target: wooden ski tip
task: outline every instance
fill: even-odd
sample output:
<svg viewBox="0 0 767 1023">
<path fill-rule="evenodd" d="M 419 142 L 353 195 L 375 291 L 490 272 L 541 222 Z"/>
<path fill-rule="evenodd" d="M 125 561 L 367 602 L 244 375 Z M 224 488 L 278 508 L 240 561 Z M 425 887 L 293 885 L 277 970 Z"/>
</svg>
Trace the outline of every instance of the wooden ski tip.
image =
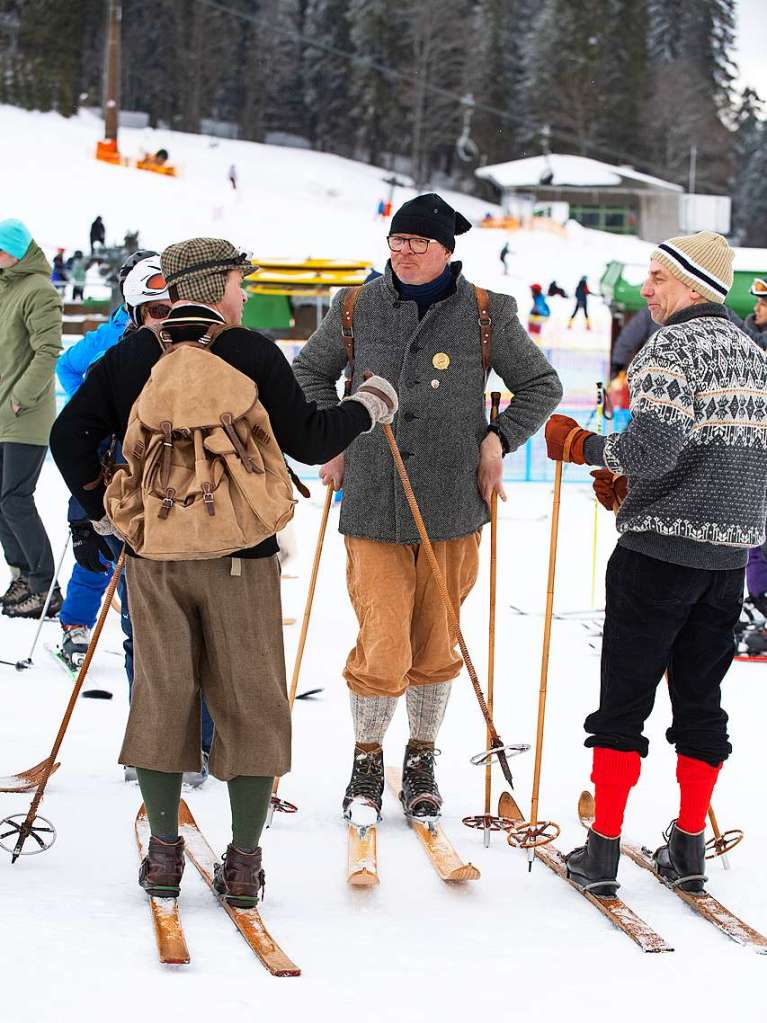
<svg viewBox="0 0 767 1023">
<path fill-rule="evenodd" d="M 479 870 L 471 862 L 466 864 L 452 871 L 446 879 L 451 882 L 462 882 L 475 880 L 479 880 L 481 876 Z"/>
<path fill-rule="evenodd" d="M 158 948 L 162 950 L 160 954 L 160 962 L 165 965 L 184 965 L 189 963 L 191 959 L 180 924 L 176 900 L 151 897 L 150 902 L 153 923 L 157 936 Z"/>
<path fill-rule="evenodd" d="M 355 887 L 373 887 L 380 883 L 378 876 L 365 869 L 361 869 L 348 875 L 348 884 Z"/>
<path fill-rule="evenodd" d="M 578 815 L 582 822 L 592 822 L 595 812 L 595 804 L 593 795 L 590 791 L 584 790 L 580 795 L 578 802 Z"/>
</svg>

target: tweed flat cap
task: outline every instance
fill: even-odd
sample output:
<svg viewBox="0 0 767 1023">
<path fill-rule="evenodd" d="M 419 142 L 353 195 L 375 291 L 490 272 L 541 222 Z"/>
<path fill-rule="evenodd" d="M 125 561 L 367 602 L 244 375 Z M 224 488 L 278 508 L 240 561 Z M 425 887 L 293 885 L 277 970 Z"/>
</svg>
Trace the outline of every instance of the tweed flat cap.
<svg viewBox="0 0 767 1023">
<path fill-rule="evenodd" d="M 170 245 L 161 253 L 161 265 L 172 301 L 188 300 L 207 303 L 220 301 L 223 296 L 228 272 L 238 269 L 244 278 L 257 270 L 247 253 L 240 251 L 227 240 L 215 238 L 195 238 Z"/>
</svg>

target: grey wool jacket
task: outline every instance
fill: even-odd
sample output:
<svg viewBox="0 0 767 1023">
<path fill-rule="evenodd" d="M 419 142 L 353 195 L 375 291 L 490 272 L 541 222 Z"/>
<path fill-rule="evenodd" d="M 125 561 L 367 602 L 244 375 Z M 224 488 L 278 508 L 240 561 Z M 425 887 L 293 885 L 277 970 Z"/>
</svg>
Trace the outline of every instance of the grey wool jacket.
<svg viewBox="0 0 767 1023">
<path fill-rule="evenodd" d="M 352 390 L 356 390 L 366 369 L 383 376 L 397 388 L 401 407 L 392 426 L 431 540 L 450 540 L 474 532 L 488 521 L 488 510 L 476 487 L 480 445 L 488 430 L 484 399 L 485 385 L 476 299 L 473 287 L 461 274 L 461 263 L 453 263 L 456 291 L 430 307 L 419 323 L 416 302 L 403 300 L 394 286 L 390 263 L 383 276 L 362 287 L 354 312 L 355 362 Z M 521 326 L 513 297 L 489 292 L 492 322 L 491 365 L 514 397 L 496 422 L 506 450 L 514 451 L 536 432 L 561 399 L 562 390 L 558 375 Z M 350 536 L 401 544 L 419 543 L 419 536 L 381 428 L 359 437 L 347 448 L 340 532 Z M 341 331 L 342 293 L 336 296 L 326 317 L 293 363 L 294 372 L 308 399 L 325 408 L 338 403 L 336 384 L 348 364 Z"/>
</svg>

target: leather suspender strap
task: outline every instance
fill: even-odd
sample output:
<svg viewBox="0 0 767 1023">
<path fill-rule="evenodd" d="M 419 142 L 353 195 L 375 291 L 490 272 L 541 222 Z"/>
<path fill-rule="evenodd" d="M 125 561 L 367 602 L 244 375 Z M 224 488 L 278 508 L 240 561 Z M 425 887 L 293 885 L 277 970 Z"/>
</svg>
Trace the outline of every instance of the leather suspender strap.
<svg viewBox="0 0 767 1023">
<path fill-rule="evenodd" d="M 486 290 L 474 285 L 475 296 L 478 309 L 478 321 L 480 328 L 480 339 L 483 368 L 486 374 L 489 370 L 491 358 L 492 324 L 489 308 L 489 296 Z"/>
<path fill-rule="evenodd" d="M 355 350 L 353 324 L 354 309 L 362 287 L 358 286 L 346 288 L 343 296 L 341 317 L 342 321 L 342 339 L 346 352 L 348 368 L 345 385 L 345 392 L 347 396 L 351 391 L 351 385 L 354 369 Z"/>
</svg>

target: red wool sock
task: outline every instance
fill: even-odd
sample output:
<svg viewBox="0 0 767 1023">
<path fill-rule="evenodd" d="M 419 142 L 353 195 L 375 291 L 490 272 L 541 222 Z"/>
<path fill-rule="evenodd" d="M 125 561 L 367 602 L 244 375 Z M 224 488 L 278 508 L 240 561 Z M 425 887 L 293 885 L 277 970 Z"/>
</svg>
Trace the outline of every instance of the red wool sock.
<svg viewBox="0 0 767 1023">
<path fill-rule="evenodd" d="M 591 779 L 595 786 L 595 817 L 593 828 L 598 834 L 608 838 L 614 838 L 620 835 L 626 806 L 630 790 L 638 781 L 641 768 L 641 759 L 639 753 L 634 751 L 628 752 L 596 747 L 593 751 L 593 765 Z"/>
<path fill-rule="evenodd" d="M 680 788 L 681 797 L 677 828 L 693 835 L 705 829 L 706 818 L 712 795 L 722 764 L 714 766 L 699 760 L 678 754 L 676 775 Z"/>
</svg>

